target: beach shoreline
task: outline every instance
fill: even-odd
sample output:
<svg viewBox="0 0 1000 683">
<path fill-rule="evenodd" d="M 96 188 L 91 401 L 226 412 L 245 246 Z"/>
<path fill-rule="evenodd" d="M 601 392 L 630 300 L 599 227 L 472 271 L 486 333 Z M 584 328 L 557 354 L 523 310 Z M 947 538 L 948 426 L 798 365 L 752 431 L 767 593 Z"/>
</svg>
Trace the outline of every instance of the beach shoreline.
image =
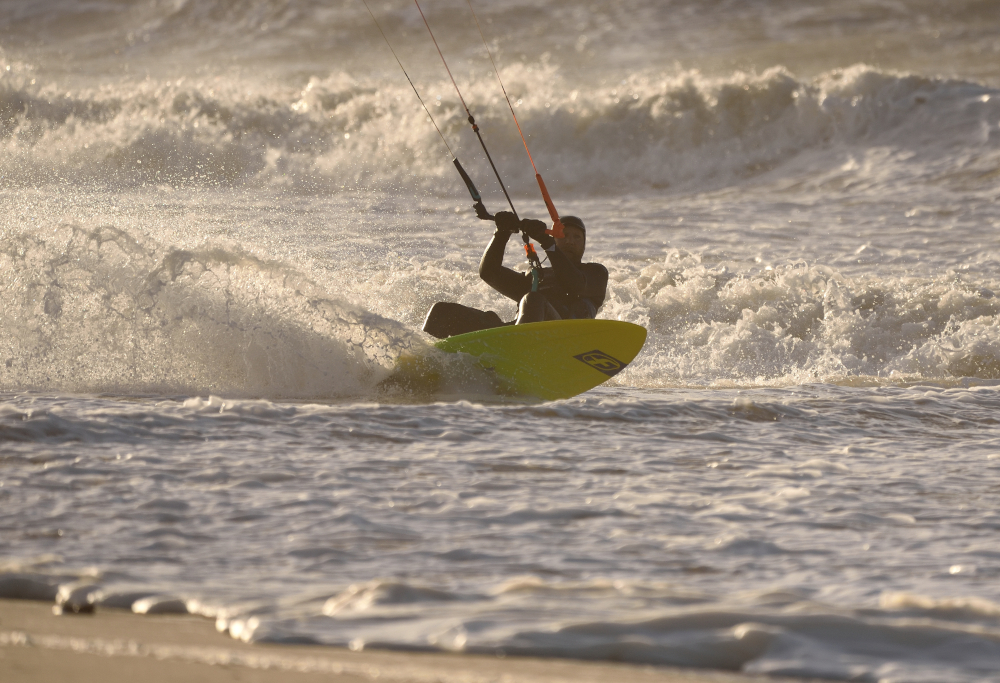
<svg viewBox="0 0 1000 683">
<path fill-rule="evenodd" d="M 638 683 L 739 683 L 772 679 L 721 672 L 574 660 L 382 651 L 354 652 L 343 648 L 291 645 L 245 644 L 216 631 L 208 620 L 200 617 L 171 615 L 141 616 L 122 610 L 102 610 L 90 615 L 55 616 L 49 603 L 21 600 L 0 600 L 0 679 L 13 683 L 39 683 L 56 680 L 72 680 L 76 683 L 113 683 L 136 680 L 154 683 L 180 680 L 213 683 L 228 681 L 303 683 L 323 682 L 348 683 L 377 680 L 404 683 L 473 683 L 495 681 L 552 683 L 626 681 Z"/>
</svg>

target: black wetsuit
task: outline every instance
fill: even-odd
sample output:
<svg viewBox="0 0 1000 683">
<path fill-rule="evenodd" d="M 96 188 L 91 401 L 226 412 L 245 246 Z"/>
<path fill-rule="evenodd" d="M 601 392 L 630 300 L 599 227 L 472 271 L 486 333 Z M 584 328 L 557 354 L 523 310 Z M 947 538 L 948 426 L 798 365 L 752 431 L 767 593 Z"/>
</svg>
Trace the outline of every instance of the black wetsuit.
<svg viewBox="0 0 1000 683">
<path fill-rule="evenodd" d="M 602 265 L 597 263 L 575 264 L 557 248 L 547 253 L 551 266 L 542 269 L 542 276 L 539 289 L 560 319 L 594 318 L 605 299 L 609 271 Z M 522 273 L 502 266 L 506 245 L 511 233 L 499 230 L 494 235 L 481 260 L 479 273 L 482 279 L 493 288 L 505 296 L 519 302 L 527 293 L 531 292 L 532 276 L 530 272 Z"/>
</svg>

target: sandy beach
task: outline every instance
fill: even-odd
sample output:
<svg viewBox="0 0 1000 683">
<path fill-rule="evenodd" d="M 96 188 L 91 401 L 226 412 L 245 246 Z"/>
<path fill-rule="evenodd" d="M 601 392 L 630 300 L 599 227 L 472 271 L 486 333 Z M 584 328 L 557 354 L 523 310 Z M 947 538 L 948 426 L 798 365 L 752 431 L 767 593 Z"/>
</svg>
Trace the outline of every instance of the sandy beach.
<svg viewBox="0 0 1000 683">
<path fill-rule="evenodd" d="M 197 617 L 168 615 L 139 617 L 124 611 L 102 611 L 93 615 L 55 616 L 49 603 L 0 599 L 0 679 L 8 683 L 37 683 L 60 680 L 82 683 L 111 683 L 140 680 L 150 683 L 177 681 L 208 683 L 228 681 L 302 683 L 325 681 L 348 683 L 379 680 L 406 683 L 484 683 L 492 681 L 539 683 L 628 681 L 638 683 L 737 683 L 765 679 L 732 674 L 616 664 L 506 657 L 365 651 L 356 653 L 345 649 L 296 646 L 248 645 L 216 632 L 209 621 Z"/>
</svg>

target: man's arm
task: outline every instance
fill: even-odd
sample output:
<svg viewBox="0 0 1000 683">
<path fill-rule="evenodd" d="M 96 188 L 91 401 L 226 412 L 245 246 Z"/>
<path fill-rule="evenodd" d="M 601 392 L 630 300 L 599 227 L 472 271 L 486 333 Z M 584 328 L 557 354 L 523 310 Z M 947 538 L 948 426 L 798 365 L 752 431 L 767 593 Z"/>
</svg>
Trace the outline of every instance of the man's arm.
<svg viewBox="0 0 1000 683">
<path fill-rule="evenodd" d="M 479 272 L 481 278 L 494 289 L 503 295 L 518 302 L 530 289 L 530 283 L 523 274 L 503 266 L 502 263 L 506 245 L 512 233 L 498 228 L 483 255 L 480 263 Z"/>
</svg>

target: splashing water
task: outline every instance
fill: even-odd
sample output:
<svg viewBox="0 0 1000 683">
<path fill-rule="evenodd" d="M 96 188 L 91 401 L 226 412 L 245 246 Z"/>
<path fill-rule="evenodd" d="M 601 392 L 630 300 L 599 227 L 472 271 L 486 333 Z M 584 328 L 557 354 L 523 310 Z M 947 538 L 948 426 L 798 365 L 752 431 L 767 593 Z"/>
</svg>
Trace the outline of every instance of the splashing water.
<svg viewBox="0 0 1000 683">
<path fill-rule="evenodd" d="M 4 244 L 0 260 L 5 276 L 0 318 L 3 324 L 0 345 L 3 361 L 0 383 L 9 391 L 56 388 L 68 392 L 193 393 L 206 390 L 230 395 L 288 397 L 331 397 L 362 394 L 386 375 L 395 354 L 412 346 L 411 334 L 396 324 L 334 299 L 292 268 L 259 259 L 237 248 L 168 249 L 140 242 L 110 225 L 89 229 L 64 223 L 53 230 L 28 232 Z"/>
</svg>

